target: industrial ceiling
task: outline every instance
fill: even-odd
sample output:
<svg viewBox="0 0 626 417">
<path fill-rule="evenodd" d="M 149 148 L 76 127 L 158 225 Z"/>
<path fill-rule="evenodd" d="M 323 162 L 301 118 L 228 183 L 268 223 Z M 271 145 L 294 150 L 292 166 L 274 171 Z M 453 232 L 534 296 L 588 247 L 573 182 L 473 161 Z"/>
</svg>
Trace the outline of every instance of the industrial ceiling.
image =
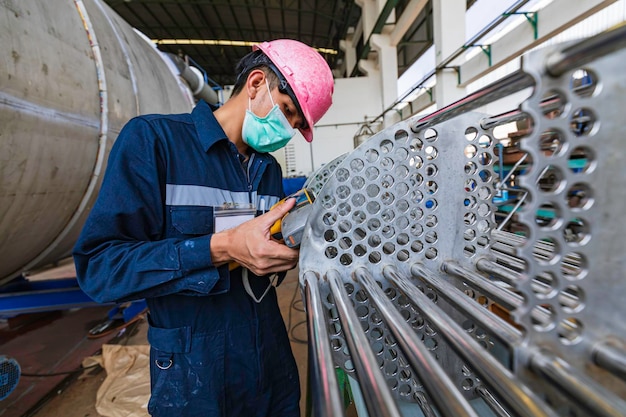
<svg viewBox="0 0 626 417">
<path fill-rule="evenodd" d="M 362 10 L 351 0 L 149 0 L 106 0 L 107 4 L 132 26 L 150 38 L 157 41 L 159 50 L 188 57 L 204 71 L 210 80 L 221 86 L 234 83 L 234 69 L 238 60 L 251 50 L 250 42 L 257 42 L 281 38 L 297 39 L 319 49 L 331 67 L 335 68 L 342 57 L 338 42 L 345 38 L 349 27 L 356 27 Z"/>
<path fill-rule="evenodd" d="M 251 50 L 252 43 L 281 38 L 297 39 L 318 49 L 326 59 L 330 67 L 349 76 L 361 75 L 358 68 L 344 68 L 344 54 L 339 45 L 358 25 L 361 15 L 361 9 L 354 0 L 105 0 L 107 4 L 132 26 L 157 43 L 159 50 L 188 58 L 191 64 L 203 70 L 209 81 L 218 86 L 233 84 L 235 66 L 238 60 Z M 398 75 L 402 74 L 412 63 L 432 45 L 432 1 L 428 1 L 398 44 Z M 408 7 L 416 7 L 412 0 L 387 0 L 384 5 L 371 33 L 381 33 L 394 9 L 396 20 Z M 366 59 L 371 50 L 368 39 L 361 35 L 356 39 L 357 59 Z M 467 9 L 477 0 L 466 0 Z"/>
</svg>

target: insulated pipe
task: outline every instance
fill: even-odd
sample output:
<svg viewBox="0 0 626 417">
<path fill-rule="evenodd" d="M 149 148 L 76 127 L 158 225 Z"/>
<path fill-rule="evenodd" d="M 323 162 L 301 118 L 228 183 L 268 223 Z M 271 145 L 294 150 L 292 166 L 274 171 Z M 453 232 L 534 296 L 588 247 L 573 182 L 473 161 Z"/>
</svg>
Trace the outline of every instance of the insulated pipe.
<svg viewBox="0 0 626 417">
<path fill-rule="evenodd" d="M 318 284 L 318 278 L 316 274 L 309 272 L 304 275 L 305 289 L 304 287 L 308 328 L 309 367 L 313 406 L 312 410 L 315 417 L 341 417 L 345 415 L 340 394 L 330 347 L 329 333 L 322 305 Z"/>
<path fill-rule="evenodd" d="M 387 387 L 385 379 L 378 366 L 376 359 L 354 310 L 350 307 L 350 301 L 343 284 L 340 274 L 334 270 L 329 270 L 326 274 L 339 316 L 344 337 L 348 346 L 359 383 L 364 394 L 364 400 L 369 415 L 380 417 L 401 417 L 400 413 L 390 391 Z"/>
<path fill-rule="evenodd" d="M 379 287 L 368 270 L 361 268 L 354 272 L 354 276 L 369 294 L 374 301 L 379 311 L 412 368 L 418 375 L 421 382 L 443 416 L 458 417 L 466 416 L 471 417 L 478 417 L 470 405 L 460 393 L 437 361 L 432 360 L 431 354 L 399 312 L 387 299 L 384 293 Z"/>
<path fill-rule="evenodd" d="M 53 263 L 69 256 L 88 213 L 96 198 L 110 149 L 124 124 L 135 115 L 149 113 L 180 113 L 190 111 L 194 104 L 187 89 L 172 71 L 163 56 L 101 0 L 81 0 L 58 2 L 24 0 L 17 2 L 0 2 L 0 29 L 2 33 L 0 69 L 0 259 L 0 285 L 26 272 Z"/>
<path fill-rule="evenodd" d="M 218 94 L 205 82 L 203 74 L 195 67 L 188 65 L 186 61 L 178 56 L 170 53 L 164 54 L 169 57 L 177 68 L 181 77 L 188 83 L 192 93 L 196 98 L 201 99 L 212 105 L 218 105 L 219 101 Z"/>
</svg>

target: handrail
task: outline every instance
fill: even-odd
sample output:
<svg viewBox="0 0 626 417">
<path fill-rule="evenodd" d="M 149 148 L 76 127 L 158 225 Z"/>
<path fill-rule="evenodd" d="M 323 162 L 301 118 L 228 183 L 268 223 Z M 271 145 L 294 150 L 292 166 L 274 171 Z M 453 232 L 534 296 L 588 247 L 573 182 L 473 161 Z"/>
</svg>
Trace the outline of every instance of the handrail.
<svg viewBox="0 0 626 417">
<path fill-rule="evenodd" d="M 430 72 L 414 85 L 402 96 L 385 109 L 382 113 L 369 122 L 374 123 L 379 119 L 383 118 L 386 113 L 392 110 L 395 106 L 399 104 L 416 90 L 422 87 L 424 83 L 437 73 L 436 72 L 444 68 L 466 50 L 470 46 L 474 45 L 481 39 L 511 16 L 530 0 L 520 0 L 503 13 L 501 16 L 495 19 L 487 25 L 478 33 L 438 65 Z"/>
</svg>

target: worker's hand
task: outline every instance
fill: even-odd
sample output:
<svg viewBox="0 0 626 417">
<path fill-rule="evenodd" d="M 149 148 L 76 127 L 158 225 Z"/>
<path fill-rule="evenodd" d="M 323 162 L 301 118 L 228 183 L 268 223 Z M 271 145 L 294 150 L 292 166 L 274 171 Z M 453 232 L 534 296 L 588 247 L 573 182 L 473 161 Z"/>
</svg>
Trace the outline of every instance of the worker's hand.
<svg viewBox="0 0 626 417">
<path fill-rule="evenodd" d="M 296 200 L 291 198 L 271 209 L 265 214 L 243 223 L 236 227 L 214 234 L 211 241 L 211 253 L 213 264 L 218 265 L 233 261 L 248 269 L 257 275 L 264 275 L 269 273 L 287 270 L 293 268 L 297 264 L 299 252 L 271 238 L 270 229 L 275 222 L 281 219 L 294 205 Z"/>
</svg>

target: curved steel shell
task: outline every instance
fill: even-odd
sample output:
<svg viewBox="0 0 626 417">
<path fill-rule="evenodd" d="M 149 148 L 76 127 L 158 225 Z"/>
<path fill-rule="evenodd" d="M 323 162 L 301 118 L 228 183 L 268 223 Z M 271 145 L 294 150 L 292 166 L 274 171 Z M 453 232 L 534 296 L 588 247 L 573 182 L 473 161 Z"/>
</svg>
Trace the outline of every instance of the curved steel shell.
<svg viewBox="0 0 626 417">
<path fill-rule="evenodd" d="M 35 0 L 1 2 L 0 7 L 0 55 L 4 57 L 0 62 L 0 257 L 0 284 L 26 271 L 68 257 L 97 193 L 111 146 L 125 122 L 137 114 L 187 112 L 193 107 L 193 100 L 159 52 L 100 0 L 43 2 Z"/>
</svg>

